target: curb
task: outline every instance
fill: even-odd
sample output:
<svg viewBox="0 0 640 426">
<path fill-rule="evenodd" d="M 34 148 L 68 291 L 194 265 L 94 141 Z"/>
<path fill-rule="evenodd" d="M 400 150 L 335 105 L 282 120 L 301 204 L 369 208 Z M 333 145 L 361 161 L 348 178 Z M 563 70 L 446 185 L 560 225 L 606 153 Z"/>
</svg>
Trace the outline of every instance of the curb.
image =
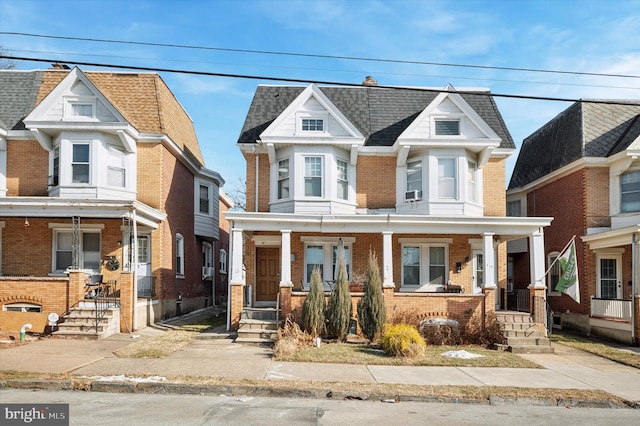
<svg viewBox="0 0 640 426">
<path fill-rule="evenodd" d="M 501 406 L 535 406 L 579 408 L 634 409 L 640 409 L 640 402 L 626 401 L 621 403 L 609 400 L 597 400 L 521 397 L 510 398 L 492 395 L 487 399 L 454 398 L 406 394 L 392 395 L 373 393 L 353 393 L 320 388 L 302 390 L 291 388 L 243 385 L 196 385 L 166 382 L 145 382 L 141 383 L 117 381 L 93 381 L 89 383 L 71 380 L 47 380 L 13 379 L 0 382 L 0 389 L 24 389 L 58 391 L 70 391 L 89 390 L 94 392 L 111 393 L 164 394 L 258 397 L 274 397 L 316 399 L 379 401 L 387 403 L 412 402 L 425 402 Z"/>
</svg>

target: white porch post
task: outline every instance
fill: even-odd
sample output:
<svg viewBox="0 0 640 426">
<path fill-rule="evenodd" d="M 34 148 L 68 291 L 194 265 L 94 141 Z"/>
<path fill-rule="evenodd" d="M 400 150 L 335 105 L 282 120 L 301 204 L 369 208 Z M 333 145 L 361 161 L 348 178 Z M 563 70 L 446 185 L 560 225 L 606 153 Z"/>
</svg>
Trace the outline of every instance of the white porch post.
<svg viewBox="0 0 640 426">
<path fill-rule="evenodd" d="M 483 239 L 484 283 L 484 288 L 496 288 L 497 285 L 496 280 L 496 252 L 494 246 L 494 233 L 483 233 Z"/>
<path fill-rule="evenodd" d="M 243 230 L 238 228 L 233 228 L 231 234 L 232 239 L 231 244 L 231 270 L 230 285 L 245 285 L 245 277 L 243 273 Z"/>
<path fill-rule="evenodd" d="M 393 232 L 387 231 L 382 232 L 383 238 L 383 283 L 382 281 L 383 288 L 386 287 L 394 288 L 395 286 L 393 279 L 393 267 L 392 244 L 392 236 Z"/>
<path fill-rule="evenodd" d="M 281 230 L 282 237 L 281 246 L 281 276 L 280 287 L 292 287 L 293 284 L 291 278 L 291 230 Z"/>
<path fill-rule="evenodd" d="M 531 275 L 530 279 L 531 283 L 530 287 L 535 288 L 545 288 L 545 269 L 544 246 L 543 229 L 539 229 L 538 231 L 529 236 L 529 242 L 530 262 L 531 266 L 530 271 Z"/>
</svg>

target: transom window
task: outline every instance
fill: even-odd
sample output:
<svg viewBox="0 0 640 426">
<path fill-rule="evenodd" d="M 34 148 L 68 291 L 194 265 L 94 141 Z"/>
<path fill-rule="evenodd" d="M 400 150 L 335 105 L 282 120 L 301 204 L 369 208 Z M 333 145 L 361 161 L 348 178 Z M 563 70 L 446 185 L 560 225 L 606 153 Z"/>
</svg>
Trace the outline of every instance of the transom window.
<svg viewBox="0 0 640 426">
<path fill-rule="evenodd" d="M 346 161 L 338 159 L 337 162 L 337 195 L 339 199 L 348 200 L 348 164 Z"/>
<path fill-rule="evenodd" d="M 305 192 L 305 196 L 318 197 L 322 196 L 322 157 L 305 157 L 304 182 Z"/>
<path fill-rule="evenodd" d="M 640 170 L 623 173 L 620 178 L 621 186 L 621 212 L 640 211 Z"/>
<path fill-rule="evenodd" d="M 318 132 L 324 132 L 324 121 L 323 119 L 319 119 L 303 118 L 302 121 L 302 126 L 301 126 L 303 131 Z"/>
<path fill-rule="evenodd" d="M 460 136 L 460 124 L 459 120 L 454 120 L 449 119 L 445 120 L 435 120 L 435 136 Z"/>
<path fill-rule="evenodd" d="M 289 192 L 290 184 L 290 177 L 289 159 L 283 159 L 278 162 L 278 199 L 282 199 L 289 198 L 290 194 Z"/>
<path fill-rule="evenodd" d="M 90 169 L 90 148 L 89 143 L 74 143 L 72 146 L 72 183 L 89 183 Z"/>
</svg>

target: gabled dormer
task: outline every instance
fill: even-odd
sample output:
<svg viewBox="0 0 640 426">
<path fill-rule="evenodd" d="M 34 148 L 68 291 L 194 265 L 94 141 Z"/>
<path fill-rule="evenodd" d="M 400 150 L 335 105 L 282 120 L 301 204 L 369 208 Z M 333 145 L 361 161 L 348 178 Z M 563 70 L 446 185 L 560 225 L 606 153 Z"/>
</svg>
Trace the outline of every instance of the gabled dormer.
<svg viewBox="0 0 640 426">
<path fill-rule="evenodd" d="M 355 170 L 359 151 L 364 144 L 364 136 L 327 97 L 315 84 L 310 84 L 287 107 L 260 135 L 260 146 L 267 151 L 270 167 L 270 211 L 278 212 L 354 213 L 356 208 L 355 179 Z"/>
<path fill-rule="evenodd" d="M 49 195 L 53 197 L 74 198 L 118 199 L 131 200 L 135 199 L 136 185 L 136 138 L 138 133 L 81 70 L 74 68 L 39 104 L 23 121 L 42 147 L 49 152 Z"/>
<path fill-rule="evenodd" d="M 453 87 L 448 86 L 419 114 L 397 139 L 394 145 L 397 155 L 397 168 L 396 175 L 397 183 L 396 204 L 399 212 L 419 214 L 483 216 L 482 168 L 488 161 L 494 149 L 500 147 L 501 139 L 497 134 L 463 98 Z M 484 96 L 480 93 L 474 96 Z"/>
</svg>

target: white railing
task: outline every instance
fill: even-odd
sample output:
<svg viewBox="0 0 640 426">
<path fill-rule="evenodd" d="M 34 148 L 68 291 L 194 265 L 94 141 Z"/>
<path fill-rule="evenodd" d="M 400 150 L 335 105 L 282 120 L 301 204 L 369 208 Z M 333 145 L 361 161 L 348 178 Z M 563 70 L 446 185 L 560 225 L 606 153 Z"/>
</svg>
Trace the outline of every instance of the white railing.
<svg viewBox="0 0 640 426">
<path fill-rule="evenodd" d="M 626 321 L 631 321 L 632 313 L 632 300 L 610 299 L 601 299 L 591 297 L 591 316 L 594 317 L 608 318 Z"/>
</svg>

